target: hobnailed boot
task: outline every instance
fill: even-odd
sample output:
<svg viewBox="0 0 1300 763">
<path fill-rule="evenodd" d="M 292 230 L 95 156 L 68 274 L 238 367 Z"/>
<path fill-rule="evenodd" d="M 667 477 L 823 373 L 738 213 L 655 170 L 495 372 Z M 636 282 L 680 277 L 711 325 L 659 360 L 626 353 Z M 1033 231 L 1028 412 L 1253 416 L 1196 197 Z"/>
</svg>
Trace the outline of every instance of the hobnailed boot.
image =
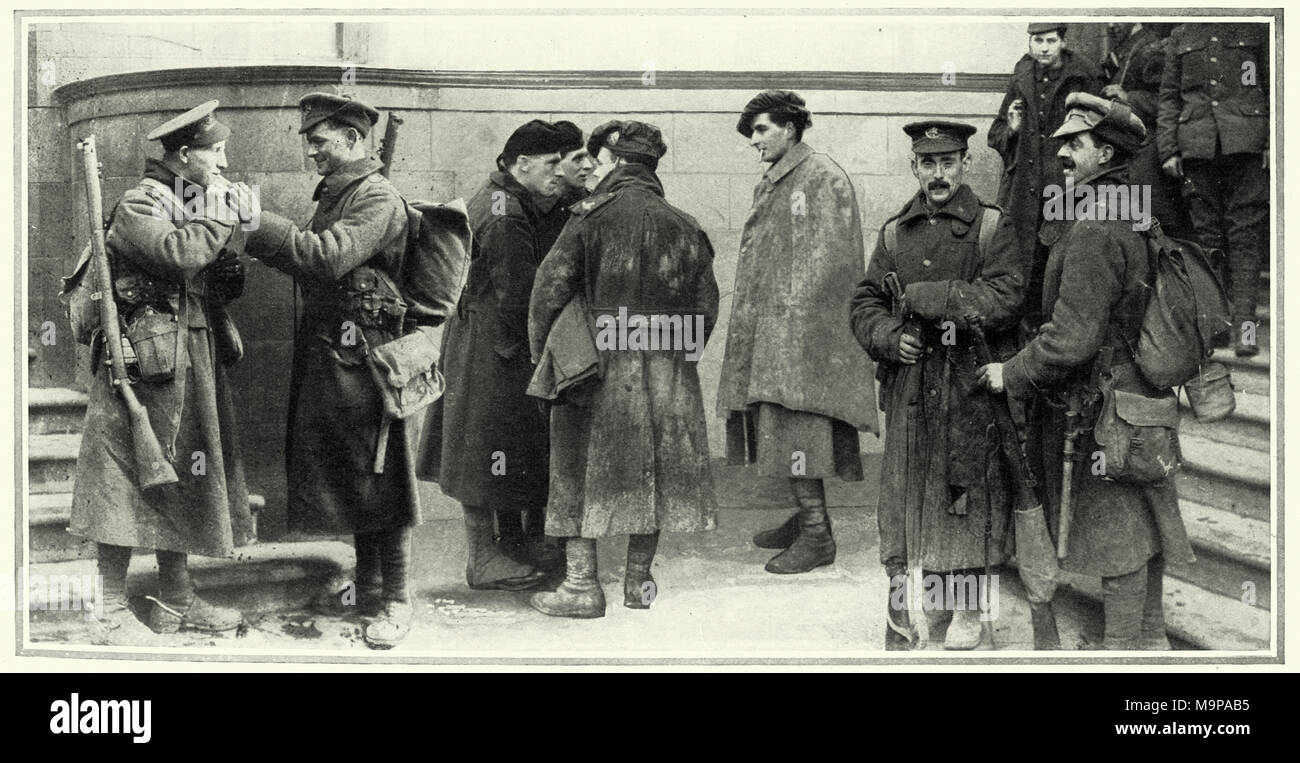
<svg viewBox="0 0 1300 763">
<path fill-rule="evenodd" d="M 596 540 L 587 538 L 568 538 L 566 545 L 566 578 L 554 592 L 539 592 L 530 597 L 530 606 L 549 616 L 589 619 L 603 617 L 605 613 L 605 597 L 596 576 Z"/>
<path fill-rule="evenodd" d="M 1051 602 L 1037 603 L 1031 603 L 1031 623 L 1035 650 L 1061 650 L 1060 640 L 1055 616 Z"/>
<path fill-rule="evenodd" d="M 467 541 L 467 556 L 466 579 L 470 588 L 476 590 L 499 590 L 518 591 L 535 587 L 545 579 L 545 574 L 528 565 L 516 561 L 505 554 L 493 540 L 492 518 L 490 510 L 480 507 L 464 506 Z"/>
<path fill-rule="evenodd" d="M 800 510 L 797 519 L 799 527 L 797 537 L 786 550 L 769 560 L 765 567 L 768 572 L 779 574 L 799 574 L 835 562 L 836 546 L 832 536 L 830 523 L 826 511 L 823 482 L 819 479 L 791 478 L 792 487 L 800 506 Z"/>
<path fill-rule="evenodd" d="M 628 541 L 627 560 L 624 582 L 624 607 L 635 609 L 649 609 L 659 591 L 650 569 L 657 548 L 659 533 L 630 536 Z"/>
</svg>

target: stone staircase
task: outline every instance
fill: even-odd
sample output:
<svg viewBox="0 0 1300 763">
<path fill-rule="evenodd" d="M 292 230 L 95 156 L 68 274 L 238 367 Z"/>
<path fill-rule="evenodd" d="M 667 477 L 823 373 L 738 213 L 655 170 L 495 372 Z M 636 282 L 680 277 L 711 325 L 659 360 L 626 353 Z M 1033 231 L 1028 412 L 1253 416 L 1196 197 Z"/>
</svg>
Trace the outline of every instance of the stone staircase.
<svg viewBox="0 0 1300 763">
<path fill-rule="evenodd" d="M 67 532 L 70 515 L 72 485 L 87 400 L 85 393 L 62 388 L 28 388 L 28 548 L 32 574 L 94 575 L 95 544 Z M 234 558 L 191 557 L 191 572 L 197 588 L 214 603 L 240 607 L 244 612 L 269 612 L 302 607 L 324 583 L 349 577 L 355 564 L 352 545 L 334 540 L 258 543 L 237 550 Z M 133 593 L 156 591 L 156 569 L 152 554 L 136 553 L 128 583 Z M 250 495 L 250 508 L 256 513 L 265 506 L 262 496 Z"/>
</svg>

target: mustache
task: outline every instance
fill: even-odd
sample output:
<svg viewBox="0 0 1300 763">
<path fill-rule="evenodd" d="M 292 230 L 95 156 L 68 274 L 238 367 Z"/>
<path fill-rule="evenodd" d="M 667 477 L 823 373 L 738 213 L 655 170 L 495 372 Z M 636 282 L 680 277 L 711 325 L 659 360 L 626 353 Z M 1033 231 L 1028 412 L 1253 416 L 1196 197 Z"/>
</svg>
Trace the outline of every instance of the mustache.
<svg viewBox="0 0 1300 763">
<path fill-rule="evenodd" d="M 950 189 L 952 185 L 947 182 L 940 180 L 932 181 L 926 186 L 928 190 Z"/>
<path fill-rule="evenodd" d="M 1060 161 L 1061 166 L 1065 169 L 1075 169 L 1076 163 L 1072 159 L 1066 158 L 1062 158 Z"/>
</svg>

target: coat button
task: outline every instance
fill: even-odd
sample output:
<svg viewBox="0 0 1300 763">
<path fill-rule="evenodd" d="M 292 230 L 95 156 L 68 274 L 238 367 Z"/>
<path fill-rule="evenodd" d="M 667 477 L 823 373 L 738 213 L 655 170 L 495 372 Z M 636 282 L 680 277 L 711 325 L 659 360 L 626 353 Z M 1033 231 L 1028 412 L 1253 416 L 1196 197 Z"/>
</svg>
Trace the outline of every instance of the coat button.
<svg viewBox="0 0 1300 763">
<path fill-rule="evenodd" d="M 1212 107 L 1213 106 L 1218 106 L 1219 104 L 1220 103 L 1216 100 L 1215 100 L 1211 102 Z"/>
<path fill-rule="evenodd" d="M 1218 38 L 1216 37 L 1211 37 L 1210 40 L 1212 42 L 1218 42 Z"/>
<path fill-rule="evenodd" d="M 1217 80 L 1211 79 L 1210 82 L 1211 85 L 1217 85 Z"/>
<path fill-rule="evenodd" d="M 932 217 L 929 221 L 930 226 L 931 225 L 935 225 L 937 222 L 937 220 L 933 218 Z"/>
<path fill-rule="evenodd" d="M 929 259 L 925 259 L 922 263 L 923 268 L 924 267 L 928 267 L 932 264 L 930 260 Z"/>
<path fill-rule="evenodd" d="M 933 388 L 932 388 L 928 390 L 928 395 L 932 397 L 937 396 L 937 390 Z"/>
<path fill-rule="evenodd" d="M 1208 60 L 1213 63 L 1217 63 L 1217 57 L 1212 57 Z"/>
</svg>

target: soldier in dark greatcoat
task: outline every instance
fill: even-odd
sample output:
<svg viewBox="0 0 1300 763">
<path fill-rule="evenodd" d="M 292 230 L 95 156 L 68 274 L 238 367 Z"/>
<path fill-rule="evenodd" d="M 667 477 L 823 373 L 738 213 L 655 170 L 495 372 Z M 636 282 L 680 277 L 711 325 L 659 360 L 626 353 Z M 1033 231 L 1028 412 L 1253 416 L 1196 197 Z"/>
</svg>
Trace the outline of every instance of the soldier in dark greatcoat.
<svg viewBox="0 0 1300 763">
<path fill-rule="evenodd" d="M 1097 398 L 1100 384 L 1125 395 L 1126 405 L 1171 404 L 1176 425 L 1176 401 L 1171 390 L 1154 388 L 1138 371 L 1130 348 L 1136 347 L 1153 276 L 1146 244 L 1121 206 L 1104 200 L 1119 198 L 1128 181 L 1125 164 L 1146 138 L 1141 121 L 1124 105 L 1081 92 L 1069 96 L 1069 116 L 1053 137 L 1067 139 L 1059 155 L 1077 198 L 1102 200 L 1088 205 L 1086 214 L 1049 222 L 1042 235 L 1050 247 L 1042 307 L 1047 319 L 1036 336 L 1005 364 L 995 363 L 982 369 L 980 381 L 995 393 L 1005 391 L 1012 399 L 1033 400 L 1039 413 L 1030 418 L 1040 424 L 1030 436 L 1027 453 L 1040 454 L 1049 514 L 1060 518 L 1063 465 L 1071 411 L 1081 418 L 1097 418 L 1096 407 L 1078 402 Z M 1110 479 L 1104 462 L 1078 437 L 1078 448 L 1088 458 L 1073 467 L 1071 528 L 1062 569 L 1102 579 L 1106 649 L 1168 649 L 1163 616 L 1162 584 L 1165 561 L 1193 561 L 1172 477 L 1145 484 Z M 1080 429 L 1097 431 L 1094 421 L 1081 421 Z M 1074 197 L 1064 202 L 1080 208 Z"/>
<path fill-rule="evenodd" d="M 1268 25 L 1247 23 L 1183 24 L 1174 29 L 1168 41 L 1162 82 L 1160 87 L 1157 141 L 1165 172 L 1191 181 L 1185 190 L 1193 224 L 1201 246 L 1226 253 L 1237 355 L 1250 356 L 1260 352 L 1255 337 L 1256 306 L 1260 269 L 1267 264 L 1269 245 L 1269 191 L 1268 160 L 1270 129 Z"/>
<path fill-rule="evenodd" d="M 158 559 L 160 589 L 148 616 L 149 626 L 162 633 L 185 628 L 219 632 L 236 628 L 243 619 L 239 611 L 210 605 L 196 594 L 188 573 L 188 554 L 224 557 L 255 539 L 235 425 L 235 415 L 225 368 L 240 357 L 236 335 L 222 306 L 242 291 L 244 272 L 235 256 L 245 232 L 225 190 L 233 187 L 220 173 L 227 167 L 225 144 L 231 130 L 212 115 L 218 101 L 209 101 L 152 130 L 147 138 L 163 142 L 163 159 L 148 159 L 141 183 L 123 195 L 105 237 L 124 339 L 131 343 L 142 379 L 133 389 L 148 413 L 153 430 L 180 481 L 143 491 L 136 481 L 130 420 L 110 381 L 101 332 L 92 337 L 93 375 L 74 483 L 69 532 L 96 541 L 103 592 L 102 638 L 127 642 L 140 629 L 126 602 L 126 577 L 133 548 L 153 549 Z M 251 207 L 237 210 L 251 221 Z"/>
<path fill-rule="evenodd" d="M 913 141 L 912 169 L 922 188 L 882 228 L 864 280 L 859 284 L 850 307 L 854 334 L 878 365 L 882 408 L 886 413 L 886 438 L 878 510 L 881 561 L 893 583 L 899 584 L 909 564 L 906 516 L 919 512 L 920 537 L 911 543 L 926 574 L 950 574 L 950 580 L 1001 565 L 1011 497 L 1000 453 L 990 450 L 989 428 L 993 420 L 984 392 L 975 385 L 977 362 L 967 320 L 975 316 L 996 346 L 1014 349 L 1015 323 L 1023 295 L 1024 261 L 1009 220 L 1000 226 L 1000 209 L 980 201 L 962 178 L 970 163 L 966 143 L 976 128 L 962 123 L 928 120 L 903 127 Z M 950 649 L 975 649 L 983 634 L 978 608 L 973 602 L 954 613 L 943 644 Z M 902 293 L 892 294 L 886 280 L 892 275 Z"/>
</svg>

